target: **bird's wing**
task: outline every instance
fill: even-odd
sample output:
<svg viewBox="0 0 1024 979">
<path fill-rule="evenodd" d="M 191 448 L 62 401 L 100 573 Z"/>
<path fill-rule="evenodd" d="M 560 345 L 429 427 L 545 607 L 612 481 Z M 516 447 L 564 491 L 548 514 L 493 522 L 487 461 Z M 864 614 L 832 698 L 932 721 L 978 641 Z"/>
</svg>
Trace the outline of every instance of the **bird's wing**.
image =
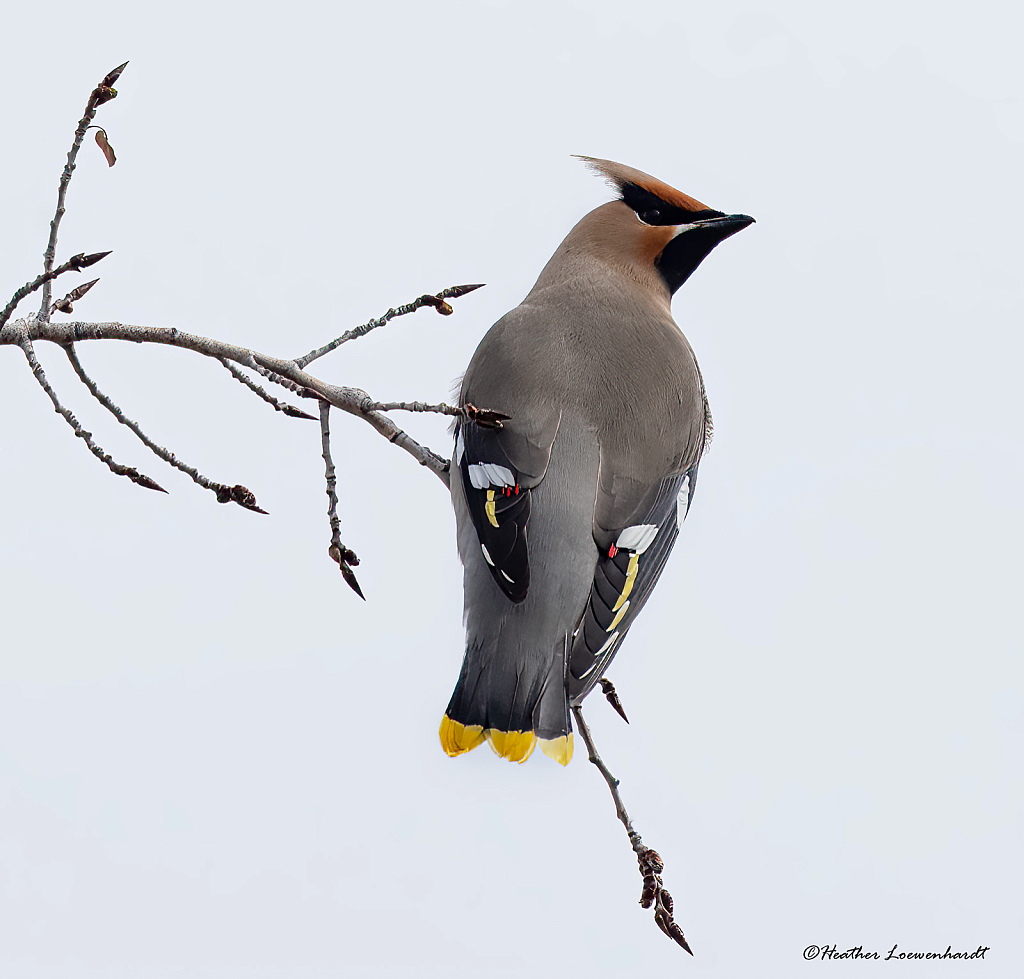
<svg viewBox="0 0 1024 979">
<path fill-rule="evenodd" d="M 531 510 L 531 492 L 544 478 L 561 413 L 556 412 L 530 437 L 522 435 L 512 424 L 506 423 L 501 429 L 485 428 L 476 423 L 461 421 L 456 428 L 455 463 L 460 471 L 468 510 L 479 539 L 482 553 L 495 581 L 503 593 L 514 603 L 522 602 L 527 596 L 530 580 L 527 540 L 527 527 Z"/>
<path fill-rule="evenodd" d="M 599 553 L 589 600 L 573 636 L 566 680 L 571 703 L 579 703 L 603 675 L 627 631 L 650 594 L 662 572 L 693 498 L 698 467 L 695 463 L 686 472 L 668 477 L 655 487 L 653 503 L 649 498 L 623 525 L 612 531 L 614 537 L 608 545 L 603 543 L 606 531 L 598 531 Z"/>
</svg>

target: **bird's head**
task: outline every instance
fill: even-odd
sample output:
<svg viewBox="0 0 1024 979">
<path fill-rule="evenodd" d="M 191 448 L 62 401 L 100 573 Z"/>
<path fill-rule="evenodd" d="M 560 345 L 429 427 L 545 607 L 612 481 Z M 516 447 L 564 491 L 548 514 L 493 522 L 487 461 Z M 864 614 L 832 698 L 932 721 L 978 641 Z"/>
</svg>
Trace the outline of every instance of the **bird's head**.
<svg viewBox="0 0 1024 979">
<path fill-rule="evenodd" d="M 681 286 L 716 245 L 754 222 L 752 217 L 742 214 L 727 214 L 713 209 L 642 171 L 607 160 L 579 156 L 585 164 L 608 181 L 618 191 L 619 199 L 592 212 L 598 237 L 606 247 L 620 251 L 623 261 L 645 265 L 653 265 L 672 294 Z"/>
</svg>

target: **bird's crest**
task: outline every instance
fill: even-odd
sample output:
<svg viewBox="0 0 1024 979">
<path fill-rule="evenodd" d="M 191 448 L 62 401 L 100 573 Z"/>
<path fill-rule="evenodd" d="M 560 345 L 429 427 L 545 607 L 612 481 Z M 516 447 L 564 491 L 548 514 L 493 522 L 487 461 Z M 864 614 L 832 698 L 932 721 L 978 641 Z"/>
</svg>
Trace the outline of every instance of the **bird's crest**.
<svg viewBox="0 0 1024 979">
<path fill-rule="evenodd" d="M 612 161 L 576 155 L 584 164 L 598 175 L 603 177 L 617 190 L 624 201 L 638 211 L 637 205 L 632 198 L 642 195 L 650 195 L 672 208 L 676 208 L 686 212 L 705 212 L 709 210 L 705 204 L 681 192 L 652 176 L 636 169 Z"/>
</svg>

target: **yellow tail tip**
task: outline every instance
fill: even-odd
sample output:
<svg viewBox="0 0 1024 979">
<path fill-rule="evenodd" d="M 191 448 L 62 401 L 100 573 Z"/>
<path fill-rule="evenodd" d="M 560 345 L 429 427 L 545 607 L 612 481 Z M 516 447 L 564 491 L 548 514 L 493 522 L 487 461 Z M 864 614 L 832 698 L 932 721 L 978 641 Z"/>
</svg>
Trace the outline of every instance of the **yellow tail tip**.
<svg viewBox="0 0 1024 979">
<path fill-rule="evenodd" d="M 486 740 L 497 755 L 518 763 L 523 763 L 529 758 L 539 743 L 543 753 L 563 765 L 567 765 L 573 756 L 573 733 L 553 739 L 541 739 L 532 731 L 502 731 L 495 729 L 484 730 L 480 725 L 464 725 L 444 715 L 440 724 L 439 733 L 442 748 L 449 757 L 454 757 L 474 749 Z"/>
<path fill-rule="evenodd" d="M 454 757 L 478 747 L 484 740 L 484 734 L 482 726 L 476 725 L 467 726 L 455 721 L 444 715 L 439 728 L 439 735 L 442 747 L 449 757 Z"/>
<path fill-rule="evenodd" d="M 543 753 L 564 766 L 568 764 L 572 758 L 574 748 L 572 732 L 567 735 L 552 739 L 540 739 L 540 746 Z"/>
<path fill-rule="evenodd" d="M 536 746 L 537 739 L 534 731 L 513 731 L 507 732 L 494 729 L 489 729 L 484 732 L 492 749 L 498 755 L 514 762 L 523 763 L 529 758 Z"/>
</svg>

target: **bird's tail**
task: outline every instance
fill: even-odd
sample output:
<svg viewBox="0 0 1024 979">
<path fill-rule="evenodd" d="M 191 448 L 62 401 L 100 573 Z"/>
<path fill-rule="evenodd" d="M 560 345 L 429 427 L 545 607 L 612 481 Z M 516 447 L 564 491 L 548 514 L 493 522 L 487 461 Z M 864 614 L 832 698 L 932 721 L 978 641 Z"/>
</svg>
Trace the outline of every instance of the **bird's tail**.
<svg viewBox="0 0 1024 979">
<path fill-rule="evenodd" d="M 487 655 L 481 644 L 473 644 L 467 651 L 459 679 L 440 726 L 440 740 L 445 752 L 453 757 L 477 747 L 486 740 L 498 756 L 521 763 L 528 759 L 538 744 L 543 752 L 563 765 L 569 764 L 573 753 L 573 740 L 568 701 L 564 683 L 564 653 L 560 650 L 545 663 L 529 656 L 514 664 L 503 658 Z"/>
</svg>

